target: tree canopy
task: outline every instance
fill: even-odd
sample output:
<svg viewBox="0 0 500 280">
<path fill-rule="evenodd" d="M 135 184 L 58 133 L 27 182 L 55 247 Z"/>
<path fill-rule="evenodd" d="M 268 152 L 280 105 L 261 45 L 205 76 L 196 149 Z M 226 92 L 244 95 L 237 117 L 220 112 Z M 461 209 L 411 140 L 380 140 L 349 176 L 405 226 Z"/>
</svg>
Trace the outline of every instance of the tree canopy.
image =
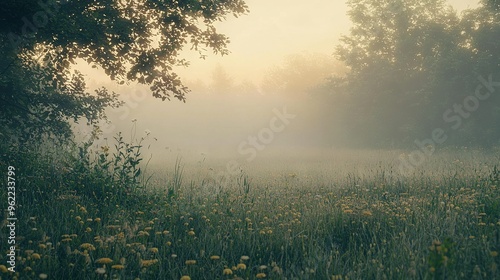
<svg viewBox="0 0 500 280">
<path fill-rule="evenodd" d="M 2 74 L 0 78 L 0 125 L 6 135 L 30 131 L 31 137 L 44 132 L 66 136 L 71 133 L 67 122 L 70 118 L 77 121 L 84 116 L 89 122 L 95 122 L 104 116 L 104 107 L 119 106 L 117 95 L 102 88 L 93 93 L 87 93 L 83 75 L 72 68 L 78 58 L 96 67 L 100 67 L 113 80 L 119 83 L 134 82 L 149 85 L 153 96 L 164 100 L 174 98 L 184 101 L 188 91 L 174 71 L 174 66 L 186 66 L 189 62 L 179 57 L 179 52 L 187 46 L 198 52 L 203 59 L 211 49 L 215 54 L 227 54 L 228 37 L 217 32 L 214 23 L 225 19 L 227 15 L 239 16 L 249 11 L 243 0 L 144 0 L 140 1 L 120 0 L 86 1 L 40 0 L 29 0 L 23 1 L 7 0 L 0 3 L 0 70 Z"/>
</svg>

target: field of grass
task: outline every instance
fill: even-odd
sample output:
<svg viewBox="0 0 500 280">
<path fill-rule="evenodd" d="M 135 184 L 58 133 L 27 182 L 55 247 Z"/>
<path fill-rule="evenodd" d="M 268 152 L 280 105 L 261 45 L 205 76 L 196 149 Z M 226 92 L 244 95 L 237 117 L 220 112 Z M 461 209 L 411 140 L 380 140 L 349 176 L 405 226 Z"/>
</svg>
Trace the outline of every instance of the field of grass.
<svg viewBox="0 0 500 280">
<path fill-rule="evenodd" d="M 398 152 L 376 151 L 345 151 L 328 153 L 285 159 L 262 155 L 253 167 L 249 166 L 228 184 L 220 185 L 209 176 L 213 166 L 224 166 L 224 161 L 190 165 L 172 164 L 157 170 L 148 182 L 148 187 L 118 193 L 113 189 L 88 195 L 78 191 L 85 183 L 99 184 L 95 177 L 51 166 L 64 165 L 64 160 L 48 156 L 44 172 L 17 167 L 16 273 L 9 272 L 7 263 L 7 213 L 3 213 L 1 248 L 4 254 L 0 255 L 0 279 L 292 279 L 500 279 L 500 197 L 498 181 L 500 174 L 494 166 L 499 163 L 496 153 L 476 151 L 445 151 L 433 156 L 412 174 L 400 177 L 396 172 Z M 5 186 L 0 192 L 3 198 L 7 197 Z M 2 208 L 6 208 L 7 199 L 1 199 Z"/>
</svg>

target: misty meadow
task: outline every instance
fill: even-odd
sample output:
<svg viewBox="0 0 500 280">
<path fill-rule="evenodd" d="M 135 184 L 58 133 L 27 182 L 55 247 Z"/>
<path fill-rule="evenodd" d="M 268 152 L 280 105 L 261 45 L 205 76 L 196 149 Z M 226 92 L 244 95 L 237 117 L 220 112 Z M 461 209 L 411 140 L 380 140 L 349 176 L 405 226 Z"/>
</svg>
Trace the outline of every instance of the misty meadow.
<svg viewBox="0 0 500 280">
<path fill-rule="evenodd" d="M 500 41 L 500 3 L 496 0 L 406 0 L 290 1 L 226 0 L 105 0 L 101 1 L 5 0 L 0 5 L 0 163 L 2 182 L 0 193 L 0 279 L 209 279 L 500 279 Z"/>
</svg>

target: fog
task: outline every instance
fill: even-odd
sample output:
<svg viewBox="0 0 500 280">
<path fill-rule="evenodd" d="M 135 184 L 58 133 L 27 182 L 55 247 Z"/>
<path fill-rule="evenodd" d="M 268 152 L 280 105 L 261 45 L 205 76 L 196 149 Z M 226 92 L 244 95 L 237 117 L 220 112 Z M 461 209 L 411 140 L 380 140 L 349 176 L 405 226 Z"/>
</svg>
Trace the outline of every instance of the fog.
<svg viewBox="0 0 500 280">
<path fill-rule="evenodd" d="M 99 145 L 112 145 L 112 139 L 119 132 L 132 141 L 138 141 L 144 137 L 145 156 L 153 155 L 149 164 L 170 164 L 180 157 L 186 164 L 207 164 L 210 160 L 221 159 L 227 160 L 236 159 L 240 165 L 249 165 L 268 160 L 271 155 L 290 161 L 305 161 L 304 157 L 316 159 L 338 149 L 378 149 L 395 150 L 394 161 L 403 148 L 410 152 L 415 149 L 414 140 L 428 137 L 441 118 L 426 120 L 411 116 L 412 104 L 395 108 L 388 104 L 376 107 L 385 114 L 392 114 L 389 119 L 396 132 L 387 131 L 387 138 L 380 138 L 372 129 L 382 133 L 386 120 L 378 119 L 380 123 L 370 124 L 371 120 L 377 116 L 366 103 L 356 103 L 349 95 L 339 91 L 340 87 L 332 86 L 332 78 L 342 79 L 353 68 L 334 55 L 341 36 L 348 35 L 353 25 L 348 15 L 348 8 L 346 3 L 318 1 L 314 3 L 299 1 L 248 1 L 250 14 L 241 18 L 228 20 L 218 24 L 219 30 L 231 38 L 230 54 L 222 57 L 210 54 L 206 60 L 199 59 L 198 54 L 186 49 L 182 55 L 192 63 L 189 67 L 176 69 L 183 81 L 191 90 L 184 102 L 173 100 L 164 102 L 151 96 L 148 87 L 131 84 L 119 86 L 106 79 L 99 69 L 92 69 L 81 62 L 79 69 L 85 73 L 90 88 L 106 87 L 118 93 L 125 104 L 122 108 L 108 110 L 109 124 L 101 123 L 103 137 Z M 474 1 L 455 1 L 448 2 L 459 11 L 478 6 Z M 80 124 L 76 129 L 78 137 L 84 137 L 91 129 Z M 437 112 L 444 111 L 454 103 L 447 101 Z M 403 121 L 407 118 L 412 118 L 422 127 L 414 128 L 415 124 Z M 376 115 L 364 116 L 368 111 Z M 392 87 L 398 87 L 396 78 Z M 357 126 L 359 131 L 351 132 Z"/>
</svg>

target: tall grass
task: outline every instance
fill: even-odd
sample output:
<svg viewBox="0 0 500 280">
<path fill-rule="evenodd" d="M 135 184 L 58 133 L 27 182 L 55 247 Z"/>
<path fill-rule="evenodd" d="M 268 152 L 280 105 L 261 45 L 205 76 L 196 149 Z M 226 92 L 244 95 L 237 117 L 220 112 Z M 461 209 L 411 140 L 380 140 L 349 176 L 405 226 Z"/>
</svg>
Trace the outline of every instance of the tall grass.
<svg viewBox="0 0 500 280">
<path fill-rule="evenodd" d="M 500 195 L 498 189 L 498 167 L 491 165 L 476 169 L 476 162 L 452 161 L 455 156 L 437 156 L 429 162 L 440 173 L 418 170 L 411 176 L 398 176 L 383 158 L 373 167 L 372 162 L 361 169 L 362 161 L 352 164 L 360 169 L 347 169 L 335 179 L 331 177 L 332 170 L 322 171 L 292 167 L 288 170 L 270 169 L 271 165 L 262 167 L 266 172 L 241 175 L 234 185 L 224 187 L 216 196 L 186 174 L 179 158 L 153 190 L 138 187 L 141 183 L 137 174 L 140 164 L 134 165 L 132 161 L 140 158 L 133 145 L 121 144 L 117 137 L 116 153 L 99 148 L 89 153 L 96 156 L 80 169 L 73 167 L 81 164 L 59 158 L 47 150 L 36 157 L 45 155 L 45 161 L 60 162 L 53 171 L 29 170 L 36 175 L 19 174 L 20 185 L 27 189 L 19 192 L 17 272 L 13 274 L 0 267 L 2 279 L 86 279 L 405 279 L 498 279 L 500 259 Z M 28 186 L 53 190 L 42 198 L 28 194 Z M 492 160 L 484 155 L 474 158 L 480 162 Z M 118 181 L 124 192 L 115 192 Z M 129 177 L 121 177 L 120 165 Z M 111 198 L 102 203 L 103 195 Z M 72 165 L 73 171 L 62 171 Z M 5 265 L 5 253 L 0 258 Z M 5 187 L 0 193 L 5 197 Z M 115 172 L 115 160 L 119 170 Z"/>
</svg>

